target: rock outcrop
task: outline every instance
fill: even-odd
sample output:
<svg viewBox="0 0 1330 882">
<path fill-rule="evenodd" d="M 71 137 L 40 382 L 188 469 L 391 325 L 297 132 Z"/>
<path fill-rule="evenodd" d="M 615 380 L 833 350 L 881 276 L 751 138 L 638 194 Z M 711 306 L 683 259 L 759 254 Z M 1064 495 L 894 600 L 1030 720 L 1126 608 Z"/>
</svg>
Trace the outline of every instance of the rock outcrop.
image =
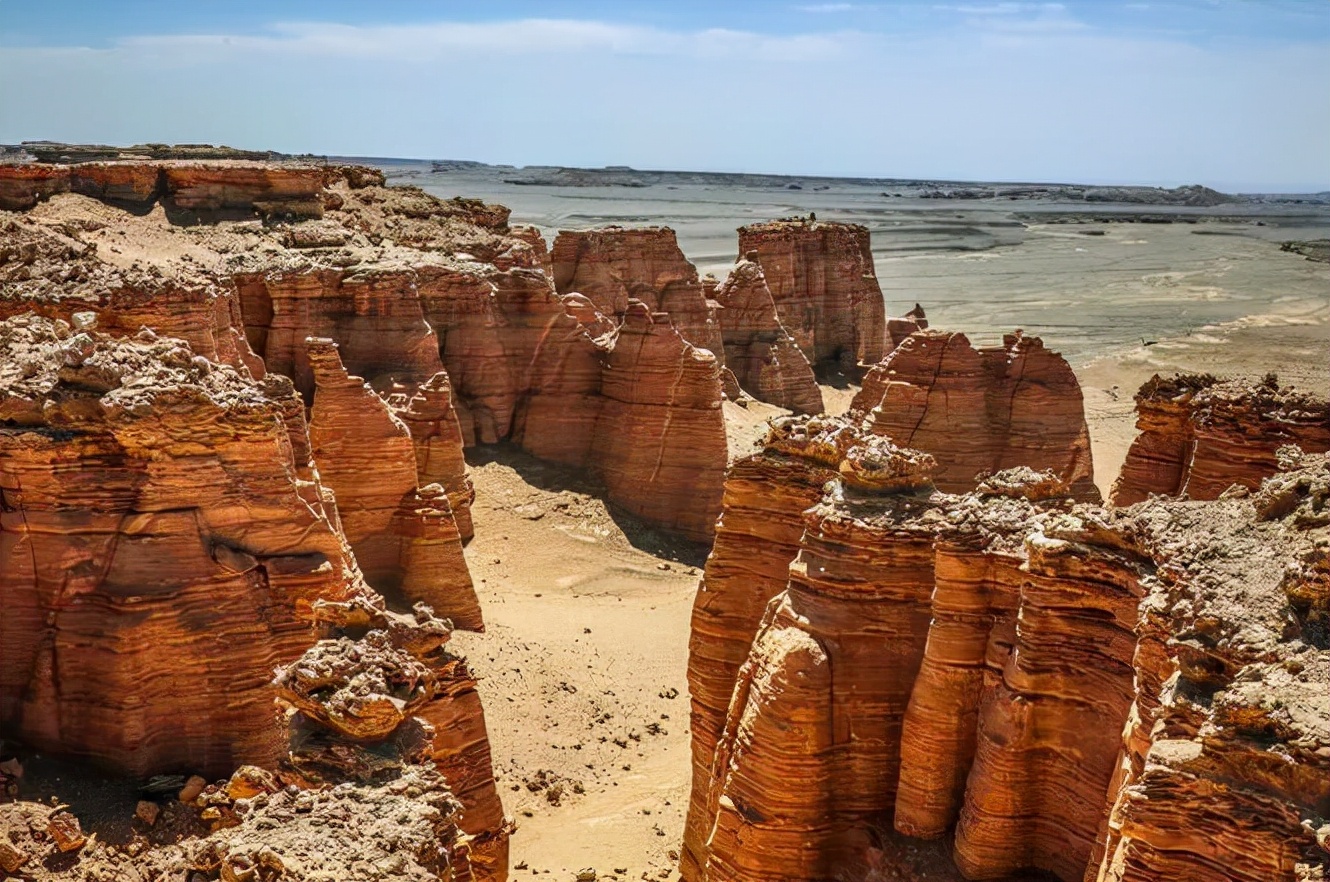
<svg viewBox="0 0 1330 882">
<path fill-rule="evenodd" d="M 1041 340 L 1018 332 L 1005 336 L 1002 347 L 975 349 L 964 334 L 929 329 L 912 334 L 865 376 L 862 388 L 851 403 L 851 413 L 864 418 L 866 427 L 900 445 L 927 451 L 938 459 L 937 488 L 951 493 L 972 490 L 981 476 L 1014 466 L 1053 471 L 1077 499 L 1098 501 L 1081 390 L 1072 369 L 1060 355 L 1045 348 Z"/>
<path fill-rule="evenodd" d="M 774 428 L 765 452 L 733 466 L 716 546 L 695 607 L 690 683 L 694 690 L 694 786 L 681 869 L 687 880 L 893 878 L 998 879 L 1039 870 L 1061 880 L 1313 879 L 1327 867 L 1325 804 L 1330 794 L 1330 647 L 1325 643 L 1330 577 L 1330 458 L 1284 451 L 1282 471 L 1249 498 L 1206 503 L 1151 502 L 1120 513 L 1074 503 L 1059 475 L 1022 468 L 996 473 L 967 495 L 953 496 L 922 487 L 929 460 L 836 421 L 789 420 Z M 833 466 L 840 476 L 820 503 L 807 508 L 796 553 L 789 515 Z M 773 595 L 773 567 L 794 554 L 786 587 Z M 923 843 L 906 848 L 911 837 L 950 844 L 951 858 Z M 752 641 L 741 668 L 736 647 Z M 753 617 L 771 596 L 760 624 Z"/>
<path fill-rule="evenodd" d="M 417 449 L 409 430 L 361 378 L 348 375 L 339 358 L 337 344 L 326 338 L 307 339 L 307 362 L 316 388 L 309 427 L 312 454 L 324 483 L 334 492 L 341 527 L 370 586 L 390 596 L 400 595 L 408 604 L 425 603 L 462 629 L 483 630 L 482 614 L 462 551 L 462 538 L 447 491 L 438 483 L 419 486 Z"/>
<path fill-rule="evenodd" d="M 64 164 L 0 164 L 0 209 L 26 210 L 58 193 L 73 192 L 116 203 L 145 204 L 161 199 L 168 202 L 173 209 L 204 214 L 230 210 L 314 218 L 322 215 L 325 171 L 317 165 L 221 160 L 201 162 L 182 160 L 150 161 L 123 161 Z"/>
<path fill-rule="evenodd" d="M 1210 375 L 1186 374 L 1167 378 L 1156 375 L 1136 393 L 1138 435 L 1132 445 L 1111 494 L 1114 505 L 1127 506 L 1156 494 L 1202 500 L 1217 498 L 1234 484 L 1253 490 L 1277 470 L 1277 450 L 1284 445 L 1298 445 L 1305 453 L 1330 451 L 1330 401 L 1280 385 L 1272 375 L 1259 382 L 1240 380 L 1222 381 Z"/>
<path fill-rule="evenodd" d="M 875 365 L 886 353 L 885 307 L 874 269 L 867 227 L 794 218 L 739 228 L 739 255 L 757 254 L 781 321 L 813 366 L 836 362 L 850 368 Z"/>
<path fill-rule="evenodd" d="M 808 360 L 781 323 L 760 265 L 755 260 L 741 259 L 714 292 L 714 299 L 720 307 L 719 313 L 724 361 L 741 388 L 757 399 L 802 414 L 815 414 L 824 411 L 822 395 Z"/>
<path fill-rule="evenodd" d="M 631 299 L 645 303 L 653 313 L 666 313 L 683 338 L 698 348 L 710 350 L 718 359 L 725 359 L 720 325 L 709 306 L 696 269 L 678 247 L 674 231 L 667 227 L 626 228 L 616 226 L 584 231 L 560 231 L 550 252 L 554 285 L 560 295 L 579 293 L 587 297 L 601 313 L 622 321 Z"/>
<path fill-rule="evenodd" d="M 0 622 L 0 725 L 43 750 L 92 760 L 134 775 L 184 767 L 220 775 L 243 762 L 268 763 L 274 759 L 270 670 L 298 656 L 316 637 L 307 614 L 315 600 L 345 598 L 365 589 L 354 559 L 339 529 L 329 493 L 313 477 L 303 412 L 288 381 L 272 375 L 259 383 L 193 354 L 180 340 L 118 339 L 33 316 L 0 322 L 0 589 L 6 611 Z"/>
</svg>

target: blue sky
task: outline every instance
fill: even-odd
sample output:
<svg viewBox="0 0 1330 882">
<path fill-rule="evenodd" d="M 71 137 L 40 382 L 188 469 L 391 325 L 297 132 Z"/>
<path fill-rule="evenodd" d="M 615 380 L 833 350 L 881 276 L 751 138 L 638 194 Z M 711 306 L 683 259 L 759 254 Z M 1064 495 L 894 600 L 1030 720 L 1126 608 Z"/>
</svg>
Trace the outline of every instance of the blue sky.
<svg viewBox="0 0 1330 882">
<path fill-rule="evenodd" d="M 298 152 L 474 159 L 490 162 L 973 179 L 1206 184 L 1246 190 L 1330 190 L 1330 3 L 1325 0 L 1147 0 L 1143 2 L 733 2 L 344 2 L 0 0 L 0 143 L 35 138 L 119 143 L 200 141 Z"/>
</svg>

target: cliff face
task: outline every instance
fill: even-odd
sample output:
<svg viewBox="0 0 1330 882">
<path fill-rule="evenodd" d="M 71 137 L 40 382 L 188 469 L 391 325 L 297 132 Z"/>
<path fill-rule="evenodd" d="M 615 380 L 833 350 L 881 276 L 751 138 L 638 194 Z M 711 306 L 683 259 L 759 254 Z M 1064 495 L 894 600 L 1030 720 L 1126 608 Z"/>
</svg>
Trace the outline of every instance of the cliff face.
<svg viewBox="0 0 1330 882">
<path fill-rule="evenodd" d="M 315 600 L 344 598 L 365 589 L 353 556 L 338 528 L 329 493 L 312 476 L 307 443 L 291 443 L 307 431 L 289 383 L 275 376 L 259 383 L 196 356 L 178 340 L 118 339 L 34 316 L 0 322 L 0 363 L 7 366 L 0 391 L 0 560 L 0 584 L 6 612 L 0 625 L 0 724 L 46 751 L 89 758 L 134 775 L 184 767 L 220 775 L 242 762 L 269 762 L 275 757 L 269 680 L 272 667 L 295 658 L 314 638 L 308 610 Z"/>
<path fill-rule="evenodd" d="M 324 169 L 313 165 L 279 164 L 233 160 L 199 162 L 168 160 L 160 161 L 88 162 L 84 163 L 0 165 L 0 209 L 26 210 L 58 193 L 72 192 L 119 203 L 144 204 L 160 199 L 168 200 L 173 209 L 202 213 L 235 210 L 271 215 L 318 217 L 323 213 Z"/>
<path fill-rule="evenodd" d="M 382 176 L 357 167 L 322 168 L 311 185 L 326 209 L 321 219 L 268 223 L 232 219 L 243 198 L 296 198 L 306 170 L 258 172 L 250 164 L 140 163 L 52 166 L 56 177 L 95 174 L 108 181 L 157 169 L 156 189 L 143 190 L 149 211 L 133 215 L 75 194 L 72 184 L 29 212 L 5 219 L 0 235 L 0 316 L 33 312 L 69 321 L 78 312 L 94 312 L 103 331 L 131 335 L 143 326 L 188 340 L 197 353 L 258 377 L 270 372 L 290 377 L 308 406 L 314 403 L 316 385 L 305 341 L 312 337 L 333 340 L 348 374 L 363 378 L 413 434 L 418 486 L 441 483 L 463 542 L 470 537 L 470 489 L 457 439 L 470 446 L 513 438 L 536 455 L 596 470 L 609 486 L 610 499 L 652 524 L 706 541 L 716 514 L 727 451 L 718 443 L 720 389 L 696 355 L 702 348 L 672 344 L 666 320 L 656 312 L 650 358 L 634 347 L 610 353 L 629 305 L 625 298 L 610 320 L 592 306 L 586 334 L 552 284 L 550 255 L 536 230 L 508 227 L 508 210 L 469 199 L 440 200 L 413 188 L 383 186 Z M 700 283 L 667 230 L 607 234 L 589 245 L 580 270 L 592 284 L 642 272 L 624 284 L 712 334 L 717 358 L 725 352 Z M 426 544 L 440 539 L 417 515 L 439 507 L 420 500 L 390 531 L 423 528 Z M 671 437 L 648 445 L 659 461 L 618 439 L 642 436 L 652 422 Z M 183 235 L 173 222 L 208 212 L 211 222 Z M 641 483 L 665 489 L 648 505 L 637 491 Z M 679 487 L 701 487 L 699 507 Z M 98 199 L 115 201 L 112 191 L 84 189 Z M 128 252 L 120 246 L 141 240 L 153 244 Z M 673 402 L 675 378 L 689 387 Z"/>
<path fill-rule="evenodd" d="M 710 350 L 719 360 L 725 357 L 719 324 L 709 308 L 698 273 L 679 248 L 674 231 L 666 227 L 631 228 L 613 227 L 583 231 L 560 231 L 550 252 L 554 285 L 560 295 L 579 293 L 587 297 L 601 313 L 622 320 L 631 298 L 645 303 L 652 313 L 665 313 L 685 340 L 699 348 Z"/>
<path fill-rule="evenodd" d="M 1330 401 L 1280 386 L 1273 375 L 1258 383 L 1241 380 L 1222 381 L 1210 375 L 1179 375 L 1169 379 L 1156 375 L 1137 392 L 1138 432 L 1111 493 L 1114 505 L 1128 506 L 1155 494 L 1201 500 L 1216 499 L 1234 483 L 1252 490 L 1277 470 L 1277 451 L 1281 446 L 1296 445 L 1306 452 L 1330 451 Z"/>
<path fill-rule="evenodd" d="M 324 483 L 335 493 L 340 524 L 368 582 L 379 591 L 401 596 L 409 603 L 424 603 L 462 629 L 483 630 L 483 618 L 462 550 L 462 539 L 447 491 L 439 484 L 419 485 L 417 451 L 407 426 L 391 414 L 388 405 L 359 378 L 348 375 L 339 358 L 337 345 L 324 337 L 307 339 L 307 358 L 316 388 L 309 426 L 312 453 Z"/>
<path fill-rule="evenodd" d="M 790 422 L 774 430 L 765 452 L 734 465 L 715 550 L 695 608 L 690 684 L 694 690 L 694 786 L 681 869 L 687 880 L 888 878 L 997 879 L 1038 869 L 1063 880 L 1308 879 L 1324 869 L 1330 755 L 1324 698 L 1330 679 L 1326 650 L 1330 458 L 1284 456 L 1285 469 L 1250 499 L 1203 504 L 1157 501 L 1118 514 L 1072 503 L 1059 477 L 1026 469 L 1000 472 L 963 497 L 919 488 L 921 458 L 836 424 Z M 823 468 L 839 459 L 840 484 L 804 514 L 804 529 L 784 587 L 755 626 L 754 613 L 773 592 L 772 563 L 795 555 L 788 513 L 810 495 L 810 460 L 793 461 L 779 446 L 781 435 L 794 435 Z M 765 502 L 749 488 L 758 474 L 778 488 L 767 495 L 790 502 L 760 522 L 781 525 L 766 542 L 741 526 Z M 741 668 L 735 660 L 744 641 L 751 641 Z M 932 846 L 905 837 L 941 840 Z"/>
<path fill-rule="evenodd" d="M 713 293 L 721 308 L 719 312 L 725 364 L 734 375 L 739 386 L 755 398 L 798 413 L 815 414 L 824 411 L 822 395 L 807 359 L 781 323 L 760 265 L 752 260 L 741 260 Z"/>
<path fill-rule="evenodd" d="M 857 225 L 790 219 L 739 228 L 739 254 L 755 252 L 773 297 L 780 320 L 813 365 L 834 362 L 867 366 L 877 363 L 886 353 L 885 307 L 874 269 L 867 228 Z"/>
<path fill-rule="evenodd" d="M 974 487 L 980 475 L 1018 466 L 1053 471 L 1077 499 L 1098 502 L 1082 395 L 1074 373 L 1061 356 L 1044 348 L 1041 339 L 1016 333 L 1005 337 L 1002 348 L 975 349 L 963 334 L 925 329 L 908 337 L 881 363 L 870 370 L 851 406 L 851 413 L 865 418 L 865 426 L 899 444 L 926 450 L 938 459 L 937 487 L 948 492 L 964 492 Z"/>
</svg>

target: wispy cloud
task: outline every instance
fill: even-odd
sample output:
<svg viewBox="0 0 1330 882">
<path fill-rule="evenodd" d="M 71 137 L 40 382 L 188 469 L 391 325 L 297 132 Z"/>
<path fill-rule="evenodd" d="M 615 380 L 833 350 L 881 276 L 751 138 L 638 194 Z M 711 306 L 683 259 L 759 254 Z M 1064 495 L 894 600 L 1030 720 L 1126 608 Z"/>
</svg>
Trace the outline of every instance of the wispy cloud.
<svg viewBox="0 0 1330 882">
<path fill-rule="evenodd" d="M 794 7 L 797 11 L 815 14 L 842 13 L 860 10 L 866 10 L 875 8 L 875 4 L 862 4 L 838 2 L 824 3 L 798 5 Z"/>
<path fill-rule="evenodd" d="M 448 54 L 515 56 L 572 54 L 589 52 L 622 55 L 685 55 L 710 57 L 719 53 L 770 60 L 803 61 L 829 57 L 844 51 L 859 36 L 852 32 L 777 35 L 717 28 L 689 32 L 586 20 L 526 19 L 483 23 L 444 22 L 406 26 L 382 25 L 362 26 L 313 22 L 275 23 L 265 35 L 196 34 L 147 35 L 123 39 L 118 45 L 129 50 L 188 59 L 198 52 L 287 52 L 300 55 L 367 59 L 430 60 Z"/>
</svg>

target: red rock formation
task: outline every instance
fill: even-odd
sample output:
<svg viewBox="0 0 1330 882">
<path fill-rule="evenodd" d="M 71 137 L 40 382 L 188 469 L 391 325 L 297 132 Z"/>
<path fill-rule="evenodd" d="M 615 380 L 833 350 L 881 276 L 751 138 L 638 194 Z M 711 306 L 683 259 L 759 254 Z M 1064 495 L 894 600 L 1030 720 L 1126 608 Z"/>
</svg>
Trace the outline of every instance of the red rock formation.
<svg viewBox="0 0 1330 882">
<path fill-rule="evenodd" d="M 927 849 L 902 846 L 886 831 L 892 826 L 907 836 L 952 837 L 954 870 L 935 853 L 922 878 L 1000 879 L 1038 869 L 1064 881 L 1318 879 L 1330 862 L 1325 807 L 1330 796 L 1330 670 L 1325 637 L 1330 619 L 1330 458 L 1280 454 L 1286 470 L 1250 498 L 1203 504 L 1157 500 L 1116 515 L 1064 500 L 1069 488 L 1053 473 L 1012 470 L 993 475 L 971 496 L 900 494 L 919 472 L 899 451 L 850 448 L 839 468 L 845 485 L 805 514 L 807 525 L 786 591 L 771 603 L 734 685 L 725 726 L 691 804 L 682 867 L 685 879 L 817 879 L 910 876 Z M 698 615 L 689 683 L 698 684 L 694 735 L 709 738 L 734 640 L 741 640 L 752 614 L 725 615 Z M 742 579 L 721 578 L 789 554 L 788 533 L 770 543 L 733 544 L 723 521 L 698 608 L 753 609 L 770 591 L 770 578 L 757 578 L 747 599 Z M 753 498 L 746 477 L 771 452 L 735 468 L 725 516 Z M 791 476 L 786 492 L 807 491 L 801 472 L 770 472 L 768 480 Z M 875 561 L 894 555 L 898 564 L 875 576 Z M 725 570 L 712 572 L 724 549 Z"/>
<path fill-rule="evenodd" d="M 416 448 L 409 430 L 361 378 L 348 375 L 339 358 L 337 344 L 327 338 L 309 338 L 307 359 L 316 389 L 309 428 L 313 456 L 323 481 L 335 493 L 341 526 L 369 583 L 379 590 L 390 593 L 400 592 L 409 603 L 424 602 L 463 629 L 483 630 L 482 615 L 462 551 L 461 537 L 446 491 L 438 484 L 418 486 Z M 460 460 L 460 444 L 454 451 Z"/>
<path fill-rule="evenodd" d="M 746 255 L 753 251 L 762 267 L 782 323 L 814 366 L 831 362 L 868 366 L 879 362 L 886 353 L 885 307 L 875 273 L 867 228 L 857 225 L 820 222 L 794 218 L 739 228 L 739 254 Z"/>
<path fill-rule="evenodd" d="M 1277 470 L 1277 450 L 1284 445 L 1297 445 L 1307 452 L 1330 451 L 1330 401 L 1280 386 L 1273 375 L 1256 384 L 1244 380 L 1221 381 L 1210 375 L 1179 375 L 1167 379 L 1156 375 L 1137 392 L 1138 433 L 1111 493 L 1113 505 L 1127 506 L 1156 494 L 1204 500 L 1217 498 L 1234 483 L 1252 490 Z"/>
<path fill-rule="evenodd" d="M 187 341 L 196 353 L 208 359 L 228 364 L 259 379 L 266 373 L 262 362 L 249 347 L 242 331 L 239 303 L 233 285 L 198 274 L 164 273 L 143 267 L 120 268 L 98 257 L 96 245 L 82 241 L 65 232 L 19 218 L 0 222 L 0 319 L 31 312 L 71 322 L 78 313 L 91 313 L 99 329 L 116 336 L 131 336 L 144 327 Z"/>
<path fill-rule="evenodd" d="M 711 352 L 691 346 L 661 314 L 653 314 L 640 302 L 629 303 L 613 349 L 604 362 L 600 391 L 605 400 L 593 442 L 593 461 L 611 500 L 637 517 L 694 541 L 711 541 L 720 510 L 727 448 L 724 420 L 720 407 L 719 367 Z"/>
<path fill-rule="evenodd" d="M 0 394 L 0 589 L 6 613 L 0 619 L 0 724 L 43 750 L 92 759 L 134 775 L 181 767 L 226 774 L 238 763 L 273 760 L 270 671 L 303 651 L 315 637 L 306 615 L 315 599 L 347 597 L 364 590 L 356 564 L 337 527 L 323 487 L 298 475 L 309 474 L 308 445 L 291 443 L 306 430 L 289 383 L 273 376 L 260 384 L 198 357 L 177 340 L 118 340 L 29 316 L 0 322 L 0 364 L 11 365 Z"/>
<path fill-rule="evenodd" d="M 807 359 L 781 324 L 760 266 L 753 260 L 740 260 L 724 282 L 715 289 L 713 297 L 721 308 L 719 314 L 726 366 L 732 371 L 739 386 L 757 399 L 798 413 L 815 414 L 824 411 L 822 395 Z"/>
<path fill-rule="evenodd" d="M 622 321 L 631 299 L 641 300 L 654 312 L 666 313 L 685 340 L 699 348 L 710 350 L 719 359 L 725 358 L 720 328 L 708 307 L 706 296 L 695 268 L 679 249 L 674 231 L 666 227 L 629 228 L 613 227 L 583 231 L 560 231 L 550 254 L 553 281 L 559 294 L 580 293 L 589 298 L 599 311 Z"/>
<path fill-rule="evenodd" d="M 418 480 L 421 486 L 437 483 L 444 488 L 463 544 L 475 535 L 470 509 L 476 493 L 467 474 L 460 423 L 453 405 L 452 387 L 446 372 L 440 372 L 429 380 L 414 389 L 391 396 L 388 400 L 395 415 L 408 427 L 415 450 Z"/>
<path fill-rule="evenodd" d="M 1082 395 L 1074 374 L 1061 356 L 1044 348 L 1041 339 L 1016 333 L 1005 337 L 1002 348 L 975 350 L 963 334 L 928 330 L 911 335 L 865 377 L 863 387 L 852 403 L 850 412 L 865 416 L 868 428 L 899 443 L 932 453 L 939 460 L 938 487 L 947 492 L 963 492 L 974 487 L 980 475 L 1018 466 L 1053 471 L 1080 500 L 1097 501 Z"/>
<path fill-rule="evenodd" d="M 902 719 L 924 650 L 933 580 L 932 550 L 934 505 L 928 495 L 929 456 L 897 449 L 882 438 L 870 438 L 847 451 L 839 466 L 846 490 L 808 512 L 799 556 L 791 563 L 788 588 L 771 603 L 740 674 L 712 767 L 715 776 L 704 798 L 709 831 L 704 844 L 693 843 L 705 879 L 829 879 L 866 873 L 873 826 L 889 815 L 895 795 Z"/>
<path fill-rule="evenodd" d="M 746 659 L 768 602 L 786 587 L 790 562 L 796 557 L 804 528 L 802 513 L 820 500 L 825 483 L 834 479 L 846 448 L 859 437 L 844 421 L 821 418 L 783 418 L 775 421 L 762 452 L 736 461 L 726 475 L 722 513 L 716 529 L 716 537 L 693 607 L 688 665 L 693 763 L 693 798 L 689 808 L 681 868 L 685 878 L 698 878 L 702 867 L 698 846 L 706 841 L 710 819 L 704 798 L 712 777 L 712 763 L 740 667 Z"/>
<path fill-rule="evenodd" d="M 128 160 L 57 165 L 37 163 L 25 164 L 0 164 L 0 209 L 25 210 L 57 193 L 74 192 L 111 202 L 148 203 L 167 197 L 174 208 L 212 214 L 220 210 L 256 211 L 263 215 L 321 216 L 326 172 L 318 166 L 300 164 L 215 160 L 205 162 Z"/>
</svg>

